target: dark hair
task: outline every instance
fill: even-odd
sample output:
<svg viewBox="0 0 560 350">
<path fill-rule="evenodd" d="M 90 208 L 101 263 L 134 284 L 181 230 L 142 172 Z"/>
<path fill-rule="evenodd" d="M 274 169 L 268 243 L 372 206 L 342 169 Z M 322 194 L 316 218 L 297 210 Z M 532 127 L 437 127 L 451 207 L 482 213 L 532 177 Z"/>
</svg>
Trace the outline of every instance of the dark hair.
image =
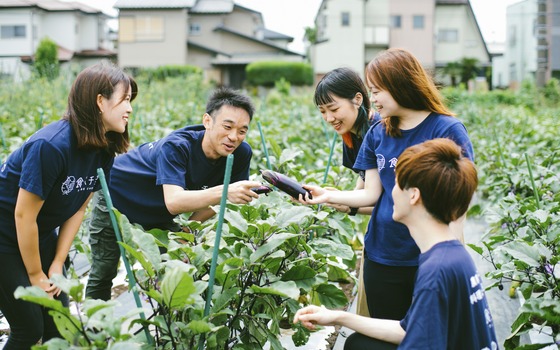
<svg viewBox="0 0 560 350">
<path fill-rule="evenodd" d="M 222 106 L 226 105 L 234 107 L 243 109 L 248 113 L 251 121 L 254 113 L 254 107 L 251 99 L 247 96 L 231 88 L 222 87 L 213 91 L 208 100 L 206 107 L 206 113 L 207 113 L 214 118 L 214 112 L 218 111 Z"/>
<path fill-rule="evenodd" d="M 437 113 L 450 116 L 454 115 L 444 104 L 441 96 L 432 79 L 427 73 L 416 57 L 404 49 L 392 48 L 378 54 L 366 67 L 366 77 L 368 84 L 371 84 L 378 88 L 389 92 L 398 104 L 403 107 L 415 110 L 426 110 Z M 385 126 L 388 134 L 394 137 L 402 135 L 399 128 L 399 118 L 396 116 L 392 116 L 387 120 L 382 118 L 382 122 Z"/>
<path fill-rule="evenodd" d="M 399 156 L 396 167 L 396 178 L 400 188 L 405 189 L 414 187 L 419 189 L 424 207 L 437 220 L 446 224 L 456 220 L 466 212 L 478 183 L 477 173 L 474 163 L 462 155 L 460 147 L 453 140 L 442 138 L 437 138 L 409 147 Z"/>
<path fill-rule="evenodd" d="M 124 133 L 106 132 L 101 117 L 101 111 L 97 103 L 97 96 L 100 94 L 107 99 L 111 98 L 117 85 L 124 84 L 125 88 L 131 87 L 131 103 L 137 95 L 138 90 L 136 82 L 120 68 L 108 62 L 103 62 L 86 68 L 78 75 L 71 88 L 68 98 L 68 107 L 63 119 L 69 121 L 78 141 L 78 148 L 105 148 L 109 154 L 123 153 L 127 150 L 129 143 L 128 126 Z M 121 101 L 125 99 L 127 95 L 121 96 Z"/>
<path fill-rule="evenodd" d="M 358 116 L 352 129 L 358 130 L 359 136 L 363 137 L 367 131 L 368 127 L 368 121 L 371 105 L 367 88 L 360 77 L 357 72 L 349 68 L 344 67 L 335 69 L 327 73 L 319 82 L 315 90 L 314 98 L 314 102 L 316 106 L 327 104 L 333 102 L 333 95 L 350 100 L 354 99 L 355 95 L 359 92 L 363 96 L 362 104 L 358 111 Z M 342 136 L 345 144 L 352 149 L 353 146 L 350 131 Z"/>
</svg>

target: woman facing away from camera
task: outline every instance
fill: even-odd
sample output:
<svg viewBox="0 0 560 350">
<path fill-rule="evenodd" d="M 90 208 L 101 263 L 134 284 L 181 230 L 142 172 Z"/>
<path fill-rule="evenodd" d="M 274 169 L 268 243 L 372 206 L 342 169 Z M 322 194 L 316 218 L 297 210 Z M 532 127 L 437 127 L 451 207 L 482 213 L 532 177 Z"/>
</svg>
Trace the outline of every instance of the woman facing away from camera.
<svg viewBox="0 0 560 350">
<path fill-rule="evenodd" d="M 41 339 L 43 343 L 60 335 L 48 310 L 30 302 L 15 299 L 14 292 L 18 287 L 36 286 L 68 306 L 68 297 L 48 279 L 54 275 L 64 274 L 64 263 L 73 240 L 79 228 L 92 193 L 100 187 L 96 170 L 101 167 L 107 173 L 111 166 L 115 155 L 126 151 L 129 144 L 127 125 L 129 116 L 132 111 L 131 103 L 137 94 L 137 86 L 134 80 L 119 68 L 109 63 L 100 63 L 85 69 L 77 77 L 70 90 L 67 110 L 62 119 L 44 127 L 27 139 L 23 145 L 12 153 L 0 168 L 0 268 L 0 309 L 10 325 L 10 335 L 4 349 L 29 349 Z"/>
<path fill-rule="evenodd" d="M 349 68 L 343 67 L 328 72 L 320 81 L 315 89 L 314 102 L 326 122 L 330 124 L 337 133 L 342 136 L 343 166 L 355 172 L 359 175 L 354 189 L 364 189 L 365 172 L 352 169 L 365 135 L 370 126 L 380 118 L 378 113 L 372 113 L 368 90 L 357 72 Z M 364 316 L 368 315 L 362 279 L 363 271 L 363 259 L 361 259 L 357 299 L 357 313 Z M 351 215 L 362 214 L 371 215 L 372 210 L 371 206 L 359 208 L 332 203 L 328 203 L 332 207 L 341 212 Z"/>
<path fill-rule="evenodd" d="M 473 160 L 473 149 L 465 127 L 444 104 L 440 95 L 432 80 L 415 56 L 403 49 L 390 49 L 379 54 L 366 66 L 366 82 L 372 94 L 372 101 L 381 117 L 381 122 L 372 126 L 366 134 L 353 168 L 365 172 L 364 188 L 351 191 L 335 191 L 311 185 L 304 186 L 311 192 L 313 199 L 300 198 L 300 202 L 304 204 L 335 203 L 352 207 L 374 206 L 364 241 L 365 251 L 364 256 L 363 279 L 370 317 L 395 320 L 402 320 L 411 304 L 415 276 L 418 266 L 419 249 L 406 226 L 392 219 L 393 201 L 391 193 L 395 183 L 395 168 L 398 157 L 408 147 L 435 138 L 449 138 L 459 145 L 467 158 Z M 462 237 L 463 216 L 451 224 L 456 235 Z"/>
</svg>

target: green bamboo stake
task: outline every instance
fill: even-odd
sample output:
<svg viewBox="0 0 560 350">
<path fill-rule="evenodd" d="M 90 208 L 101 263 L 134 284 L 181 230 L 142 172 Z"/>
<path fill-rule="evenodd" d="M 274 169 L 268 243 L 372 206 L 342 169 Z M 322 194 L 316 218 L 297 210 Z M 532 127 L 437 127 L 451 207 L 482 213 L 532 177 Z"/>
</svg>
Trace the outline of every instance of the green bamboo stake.
<svg viewBox="0 0 560 350">
<path fill-rule="evenodd" d="M 540 202 L 539 197 L 533 175 L 532 170 L 531 163 L 530 165 L 529 159 L 527 153 L 524 153 L 530 178 L 532 184 L 534 196 L 536 201 L 537 208 L 540 209 Z"/>
<path fill-rule="evenodd" d="M 215 275 L 217 264 L 219 249 L 226 205 L 228 190 L 233 162 L 234 156 L 233 154 L 228 154 L 227 159 L 224 180 L 222 194 L 218 219 L 218 223 L 216 231 L 215 241 L 211 263 L 210 272 L 207 290 L 207 295 L 204 313 L 204 318 L 209 315 L 215 279 Z M 202 338 L 199 344 L 199 349 L 203 349 L 205 338 L 203 333 Z"/>
<path fill-rule="evenodd" d="M 103 170 L 104 169 L 98 168 L 97 172 L 101 185 L 103 193 L 110 216 L 117 242 L 123 242 L 122 238 L 113 208 L 112 202 Z M 136 286 L 136 281 L 123 247 L 123 246 L 119 244 L 120 253 L 123 260 L 129 281 L 129 286 L 132 291 L 137 307 L 142 309 L 142 306 Z M 152 338 L 147 327 L 148 326 L 143 326 L 146 337 L 149 344 L 153 344 Z M 145 312 L 140 312 L 140 316 L 142 320 L 146 320 Z"/>
<path fill-rule="evenodd" d="M 331 164 L 332 158 L 334 151 L 334 146 L 335 146 L 338 134 L 335 131 L 332 141 L 327 166 L 325 170 L 323 181 L 323 184 L 325 184 L 328 176 L 329 169 Z"/>
<path fill-rule="evenodd" d="M 272 170 L 271 164 L 270 162 L 268 150 L 266 144 L 264 135 L 260 121 L 257 123 L 259 129 L 263 151 L 264 151 L 267 163 L 267 166 L 269 170 Z"/>
</svg>

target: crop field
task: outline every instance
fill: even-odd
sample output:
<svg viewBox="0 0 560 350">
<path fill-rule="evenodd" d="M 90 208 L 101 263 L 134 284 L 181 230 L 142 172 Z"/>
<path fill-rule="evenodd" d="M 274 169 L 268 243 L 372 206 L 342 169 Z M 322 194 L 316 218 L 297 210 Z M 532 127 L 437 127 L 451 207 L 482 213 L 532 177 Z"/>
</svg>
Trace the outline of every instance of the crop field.
<svg viewBox="0 0 560 350">
<path fill-rule="evenodd" d="M 26 290 L 26 298 L 52 308 L 64 338 L 42 345 L 46 349 L 64 348 L 74 345 L 86 349 L 102 349 L 119 345 L 163 349 L 195 349 L 204 339 L 207 349 L 261 349 L 267 342 L 271 349 L 283 349 L 278 339 L 281 327 L 288 327 L 293 315 L 302 305 L 312 303 L 332 308 L 346 307 L 348 300 L 339 283 L 355 281 L 352 272 L 356 267 L 356 251 L 360 248 L 368 218 L 350 217 L 325 206 L 306 207 L 295 204 L 283 193 L 275 191 L 245 206 L 227 205 L 219 250 L 212 305 L 208 316 L 204 315 L 208 277 L 218 222 L 216 218 L 202 224 L 190 222 L 186 215 L 179 218 L 193 233 L 172 233 L 155 230 L 145 232 L 119 216 L 126 249 L 132 262 L 138 289 L 153 309 L 154 317 L 144 320 L 137 309 L 117 318 L 113 314 L 114 302 L 83 300 L 83 287 L 75 276 L 59 283 L 81 307 L 78 316 L 33 290 Z M 467 127 L 475 150 L 475 160 L 479 173 L 479 189 L 469 215 L 484 218 L 489 228 L 482 243 L 469 246 L 493 264 L 495 270 L 488 274 L 494 283 L 488 288 L 502 288 L 505 283 L 515 285 L 526 300 L 512 326 L 512 334 L 503 345 L 506 349 L 538 347 L 523 346 L 521 336 L 534 328 L 548 333 L 552 342 L 560 342 L 560 163 L 560 87 L 554 79 L 542 90 L 527 83 L 518 91 L 467 92 L 459 89 L 444 89 L 443 93 L 452 109 Z M 284 173 L 299 181 L 349 189 L 354 187 L 355 175 L 342 167 L 341 140 L 323 120 L 312 102 L 313 88 L 277 86 L 271 89 L 247 88 L 257 107 L 246 141 L 253 147 L 251 178 L 262 181 L 258 171 L 268 169 Z M 180 127 L 201 122 L 207 97 L 212 88 L 195 76 L 188 78 L 170 78 L 163 82 L 139 80 L 139 92 L 129 124 L 132 146 L 157 139 Z M 74 77 L 64 76 L 53 81 L 33 80 L 18 84 L 0 79 L 0 158 L 1 162 L 40 127 L 59 119 L 64 114 L 68 91 Z M 84 224 L 75 241 L 76 249 L 88 255 L 87 230 Z M 294 344 L 306 344 L 310 332 L 292 324 Z M 143 331 L 135 334 L 118 326 L 130 322 L 150 328 L 150 338 Z M 167 254 L 160 255 L 158 246 L 167 247 Z"/>
</svg>

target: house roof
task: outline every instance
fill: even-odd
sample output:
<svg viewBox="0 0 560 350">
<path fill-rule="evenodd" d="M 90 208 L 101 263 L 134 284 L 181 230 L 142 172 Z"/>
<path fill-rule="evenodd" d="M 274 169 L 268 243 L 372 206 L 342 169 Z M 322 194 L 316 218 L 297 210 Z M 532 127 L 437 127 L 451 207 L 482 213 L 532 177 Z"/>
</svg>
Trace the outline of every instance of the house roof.
<svg viewBox="0 0 560 350">
<path fill-rule="evenodd" d="M 57 45 L 57 57 L 60 62 L 66 62 L 70 61 L 73 57 L 90 58 L 115 58 L 117 55 L 115 51 L 104 49 L 91 50 L 73 51 L 59 45 Z M 26 63 L 33 62 L 35 56 L 20 56 L 21 60 Z"/>
<path fill-rule="evenodd" d="M 191 8 L 190 13 L 206 13 L 210 14 L 229 13 L 233 12 L 234 5 L 233 0 L 197 0 L 195 5 Z"/>
<path fill-rule="evenodd" d="M 260 40 L 254 37 L 249 36 L 231 29 L 226 27 L 222 25 L 215 27 L 214 31 L 222 31 L 251 41 L 259 43 L 266 46 L 271 47 L 288 54 L 302 56 L 300 57 L 305 57 L 305 55 L 277 46 L 266 41 Z"/>
<path fill-rule="evenodd" d="M 187 44 L 188 46 L 208 52 L 215 54 L 223 55 L 228 57 L 232 57 L 231 55 L 222 51 L 217 50 L 206 46 L 195 43 L 189 40 L 188 39 Z"/>
<path fill-rule="evenodd" d="M 42 10 L 55 12 L 56 11 L 79 11 L 88 14 L 103 14 L 105 15 L 102 11 L 98 9 L 79 2 L 64 2 L 56 0 L 2 0 L 0 3 L 0 8 L 26 8 L 33 7 L 42 9 Z"/>
<path fill-rule="evenodd" d="M 114 7 L 120 9 L 158 9 L 181 8 L 190 8 L 194 6 L 197 0 L 117 0 Z"/>
<path fill-rule="evenodd" d="M 264 39 L 267 40 L 287 40 L 290 42 L 292 42 L 294 38 L 290 36 L 281 33 L 265 28 L 261 28 L 260 30 L 262 31 Z"/>
</svg>

